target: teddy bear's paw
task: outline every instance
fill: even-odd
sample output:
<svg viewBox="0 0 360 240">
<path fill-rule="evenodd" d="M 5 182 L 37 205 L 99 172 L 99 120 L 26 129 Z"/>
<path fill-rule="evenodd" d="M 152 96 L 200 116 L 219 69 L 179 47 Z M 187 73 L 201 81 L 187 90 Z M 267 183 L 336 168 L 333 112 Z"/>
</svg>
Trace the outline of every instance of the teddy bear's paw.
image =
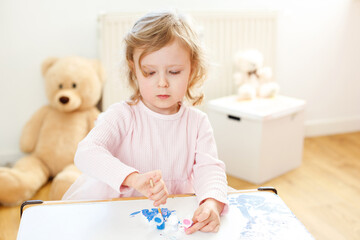
<svg viewBox="0 0 360 240">
<path fill-rule="evenodd" d="M 264 98 L 269 98 L 273 97 L 278 94 L 279 90 L 279 85 L 277 83 L 271 82 L 272 83 L 267 83 L 262 85 L 259 90 L 259 97 Z"/>
<path fill-rule="evenodd" d="M 235 72 L 233 75 L 233 77 L 235 85 L 240 85 L 244 78 L 242 73 L 238 72 Z"/>
<path fill-rule="evenodd" d="M 61 200 L 63 196 L 65 193 L 81 174 L 81 172 L 72 164 L 67 167 L 53 179 L 49 195 L 50 200 Z"/>
<path fill-rule="evenodd" d="M 238 90 L 238 98 L 242 100 L 248 100 L 255 99 L 256 97 L 256 89 L 250 85 L 246 85 L 248 84 L 241 86 Z"/>
<path fill-rule="evenodd" d="M 0 168 L 0 203 L 7 206 L 17 205 L 29 198 L 29 191 L 26 189 L 25 184 L 18 173 L 14 170 L 9 168 Z"/>
<path fill-rule="evenodd" d="M 72 184 L 75 181 L 73 181 L 69 179 L 64 179 L 60 177 L 59 179 L 58 176 L 53 180 L 49 194 L 50 201 L 51 200 L 61 200 L 63 196 L 68 189 Z"/>
</svg>

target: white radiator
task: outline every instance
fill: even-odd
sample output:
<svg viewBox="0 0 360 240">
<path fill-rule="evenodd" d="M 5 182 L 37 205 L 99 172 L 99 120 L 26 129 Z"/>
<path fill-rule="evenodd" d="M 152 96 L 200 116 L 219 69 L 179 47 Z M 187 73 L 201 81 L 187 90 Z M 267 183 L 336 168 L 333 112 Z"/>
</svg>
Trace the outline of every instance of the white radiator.
<svg viewBox="0 0 360 240">
<path fill-rule="evenodd" d="M 244 11 L 239 12 L 192 12 L 188 13 L 195 19 L 195 24 L 199 26 L 202 40 L 206 48 L 211 64 L 208 78 L 204 85 L 205 101 L 235 93 L 235 85 L 232 77 L 234 66 L 233 61 L 234 55 L 237 51 L 251 48 L 255 48 L 262 52 L 264 56 L 264 65 L 272 67 L 274 77 L 276 77 L 275 65 L 276 61 L 277 21 L 277 11 Z M 104 65 L 107 75 L 107 81 L 104 88 L 103 101 L 103 108 L 104 110 L 111 104 L 120 100 L 127 99 L 130 95 L 130 91 L 127 85 L 126 77 L 123 70 L 125 64 L 123 52 L 123 36 L 130 30 L 136 19 L 145 13 L 107 13 L 99 16 L 99 43 L 100 59 Z"/>
</svg>

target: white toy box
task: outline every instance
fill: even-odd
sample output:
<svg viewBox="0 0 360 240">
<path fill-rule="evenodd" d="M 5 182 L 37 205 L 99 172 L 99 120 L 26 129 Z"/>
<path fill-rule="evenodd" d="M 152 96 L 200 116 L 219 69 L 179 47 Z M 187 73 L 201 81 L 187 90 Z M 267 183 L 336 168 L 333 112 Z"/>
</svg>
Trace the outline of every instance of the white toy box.
<svg viewBox="0 0 360 240">
<path fill-rule="evenodd" d="M 226 166 L 226 172 L 231 175 L 256 184 L 261 184 L 288 171 L 297 167 L 301 164 L 303 147 L 304 131 L 304 117 L 305 101 L 303 100 L 280 96 L 268 99 L 257 99 L 249 101 L 238 101 L 236 96 L 230 96 L 209 101 L 207 108 L 207 112 L 214 131 L 215 138 L 218 149 L 219 158 L 225 162 Z"/>
</svg>

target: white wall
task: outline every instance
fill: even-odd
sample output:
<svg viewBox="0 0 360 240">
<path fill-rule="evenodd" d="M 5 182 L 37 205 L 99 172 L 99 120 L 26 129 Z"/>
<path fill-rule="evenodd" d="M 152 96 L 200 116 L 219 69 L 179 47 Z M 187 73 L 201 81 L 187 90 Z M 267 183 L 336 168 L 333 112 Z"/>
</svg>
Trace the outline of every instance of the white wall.
<svg viewBox="0 0 360 240">
<path fill-rule="evenodd" d="M 190 0 L 168 1 L 154 0 L 150 1 L 100 0 L 66 0 L 58 1 L 34 0 L 30 1 L 20 0 L 0 0 L 0 105 L 1 109 L 0 130 L 0 165 L 8 161 L 16 161 L 20 153 L 18 144 L 22 127 L 34 112 L 47 102 L 44 92 L 43 81 L 40 71 L 41 62 L 48 56 L 58 56 L 77 55 L 97 58 L 97 16 L 100 12 L 137 11 L 145 11 L 158 8 L 175 7 L 185 11 L 189 10 L 234 11 L 245 8 L 258 9 L 270 8 L 279 10 L 281 14 L 279 20 L 278 58 L 276 71 L 282 94 L 307 100 L 306 131 L 308 136 L 360 130 L 360 73 L 358 69 L 360 61 L 360 0 L 306 0 L 302 1 L 292 0 L 232 0 L 224 1 L 210 0 L 196 1 Z"/>
</svg>

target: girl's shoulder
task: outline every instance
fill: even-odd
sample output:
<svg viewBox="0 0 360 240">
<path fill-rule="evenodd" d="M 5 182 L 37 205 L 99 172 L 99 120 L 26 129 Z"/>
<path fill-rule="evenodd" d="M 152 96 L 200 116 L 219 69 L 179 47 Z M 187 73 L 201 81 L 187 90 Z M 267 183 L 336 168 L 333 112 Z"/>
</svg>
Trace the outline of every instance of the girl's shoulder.
<svg viewBox="0 0 360 240">
<path fill-rule="evenodd" d="M 123 101 L 112 104 L 108 108 L 104 113 L 119 114 L 128 114 L 132 112 L 133 111 L 130 104 L 126 101 Z"/>
<path fill-rule="evenodd" d="M 197 108 L 193 107 L 187 107 L 188 109 L 189 121 L 192 125 L 196 127 L 198 131 L 204 132 L 208 132 L 210 128 L 211 129 L 212 129 L 211 124 L 208 117 L 207 113 Z"/>
<path fill-rule="evenodd" d="M 195 107 L 191 106 L 186 106 L 185 108 L 185 112 L 187 112 L 188 117 L 192 119 L 195 119 L 201 122 L 202 120 L 203 122 L 203 120 L 208 118 L 207 114 L 201 110 Z"/>
<path fill-rule="evenodd" d="M 120 101 L 122 102 L 118 102 L 111 105 L 103 112 L 99 115 L 98 119 L 106 119 L 106 120 L 111 122 L 120 120 L 121 119 L 125 119 L 129 120 L 132 118 L 134 110 L 132 108 L 126 101 Z"/>
</svg>

